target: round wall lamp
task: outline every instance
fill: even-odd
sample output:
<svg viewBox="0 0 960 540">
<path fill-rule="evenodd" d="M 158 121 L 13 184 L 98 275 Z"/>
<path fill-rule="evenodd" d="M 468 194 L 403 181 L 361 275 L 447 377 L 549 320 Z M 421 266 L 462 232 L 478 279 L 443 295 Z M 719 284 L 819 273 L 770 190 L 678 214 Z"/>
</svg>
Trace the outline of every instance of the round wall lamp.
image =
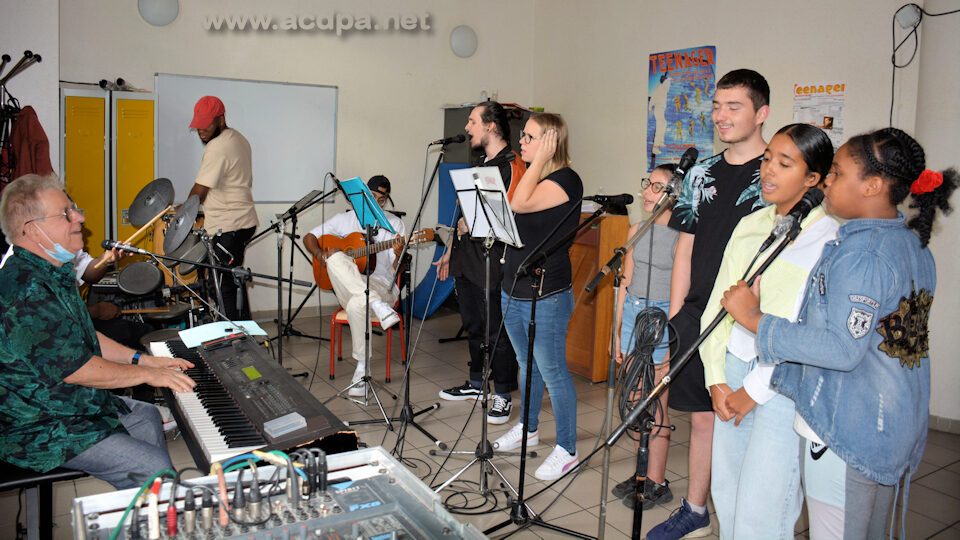
<svg viewBox="0 0 960 540">
<path fill-rule="evenodd" d="M 175 20 L 179 12 L 179 4 L 178 0 L 138 0 L 138 9 L 141 16 L 148 23 L 155 26 L 166 26 Z"/>
<path fill-rule="evenodd" d="M 476 51 L 478 43 L 476 32 L 470 26 L 460 25 L 453 29 L 450 36 L 450 45 L 452 50 L 458 57 L 467 58 L 473 55 Z"/>
</svg>

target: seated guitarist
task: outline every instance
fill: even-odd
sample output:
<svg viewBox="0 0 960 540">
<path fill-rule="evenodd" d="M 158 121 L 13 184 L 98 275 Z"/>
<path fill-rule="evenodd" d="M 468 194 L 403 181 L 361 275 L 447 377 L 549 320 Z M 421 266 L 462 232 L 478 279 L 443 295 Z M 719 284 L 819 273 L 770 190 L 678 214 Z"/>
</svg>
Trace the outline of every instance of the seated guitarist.
<svg viewBox="0 0 960 540">
<path fill-rule="evenodd" d="M 361 274 L 355 261 L 338 248 L 320 245 L 318 238 L 326 234 L 343 238 L 352 233 L 363 232 L 361 225 L 353 210 L 349 210 L 336 215 L 312 230 L 304 238 L 304 246 L 313 256 L 324 264 L 339 303 L 346 311 L 352 339 L 352 356 L 358 363 L 352 380 L 357 381 L 364 375 L 365 371 L 366 285 L 366 276 Z M 370 312 L 378 318 L 383 329 L 390 328 L 399 321 L 399 317 L 392 307 L 398 299 L 399 291 L 393 281 L 393 274 L 403 242 L 397 242 L 393 249 L 388 249 L 377 254 L 375 267 L 370 277 Z M 381 209 L 390 199 L 390 182 L 384 175 L 370 177 L 367 184 Z M 399 238 L 405 235 L 404 223 L 391 212 L 384 212 Z M 381 228 L 373 238 L 373 242 L 382 242 L 393 237 L 389 231 Z M 364 385 L 358 385 L 348 391 L 351 396 L 364 396 Z"/>
</svg>

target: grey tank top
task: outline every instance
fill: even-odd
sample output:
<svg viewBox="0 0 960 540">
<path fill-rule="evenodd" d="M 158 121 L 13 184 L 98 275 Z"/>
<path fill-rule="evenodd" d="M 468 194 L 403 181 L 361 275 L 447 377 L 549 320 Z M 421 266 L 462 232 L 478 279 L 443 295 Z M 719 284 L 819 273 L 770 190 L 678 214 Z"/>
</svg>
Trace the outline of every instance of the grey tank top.
<svg viewBox="0 0 960 540">
<path fill-rule="evenodd" d="M 647 283 L 649 274 L 649 300 L 658 302 L 669 301 L 670 295 L 671 273 L 673 264 L 674 248 L 679 233 L 667 226 L 655 224 L 633 245 L 632 257 L 634 264 L 632 277 L 626 292 L 637 298 L 647 298 Z"/>
</svg>

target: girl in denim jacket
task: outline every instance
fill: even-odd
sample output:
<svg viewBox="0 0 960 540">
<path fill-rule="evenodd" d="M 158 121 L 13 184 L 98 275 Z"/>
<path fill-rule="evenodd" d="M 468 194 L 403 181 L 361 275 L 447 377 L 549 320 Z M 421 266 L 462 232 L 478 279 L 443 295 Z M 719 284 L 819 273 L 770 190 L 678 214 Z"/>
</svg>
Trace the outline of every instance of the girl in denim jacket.
<svg viewBox="0 0 960 540">
<path fill-rule="evenodd" d="M 770 386 L 795 401 L 797 413 L 794 427 L 803 438 L 801 450 L 803 484 L 809 515 L 811 538 L 877 538 L 883 536 L 886 518 L 891 512 L 899 480 L 907 471 L 906 486 L 921 459 L 928 430 L 930 383 L 927 323 L 936 282 L 934 261 L 927 246 L 937 209 L 949 212 L 948 198 L 959 182 L 956 170 L 950 169 L 941 173 L 925 170 L 924 150 L 912 137 L 893 127 L 852 138 L 838 150 L 827 178 L 824 203 L 829 214 L 848 221 L 838 229 L 838 238 L 825 246 L 820 260 L 811 272 L 797 323 L 761 312 L 756 294 L 742 281 L 725 293 L 722 303 L 738 323 L 755 332 L 759 362 L 776 364 Z M 912 194 L 916 215 L 908 222 L 896 206 Z"/>
</svg>

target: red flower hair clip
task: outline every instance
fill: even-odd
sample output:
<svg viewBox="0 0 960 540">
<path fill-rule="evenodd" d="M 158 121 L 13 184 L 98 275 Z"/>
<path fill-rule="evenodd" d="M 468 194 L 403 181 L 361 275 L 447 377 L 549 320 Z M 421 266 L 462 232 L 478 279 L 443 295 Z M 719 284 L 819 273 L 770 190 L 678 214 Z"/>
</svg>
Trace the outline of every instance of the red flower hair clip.
<svg viewBox="0 0 960 540">
<path fill-rule="evenodd" d="M 941 173 L 927 169 L 923 171 L 915 181 L 911 185 L 911 193 L 918 195 L 934 191 L 938 187 L 943 184 L 943 175 Z"/>
</svg>

